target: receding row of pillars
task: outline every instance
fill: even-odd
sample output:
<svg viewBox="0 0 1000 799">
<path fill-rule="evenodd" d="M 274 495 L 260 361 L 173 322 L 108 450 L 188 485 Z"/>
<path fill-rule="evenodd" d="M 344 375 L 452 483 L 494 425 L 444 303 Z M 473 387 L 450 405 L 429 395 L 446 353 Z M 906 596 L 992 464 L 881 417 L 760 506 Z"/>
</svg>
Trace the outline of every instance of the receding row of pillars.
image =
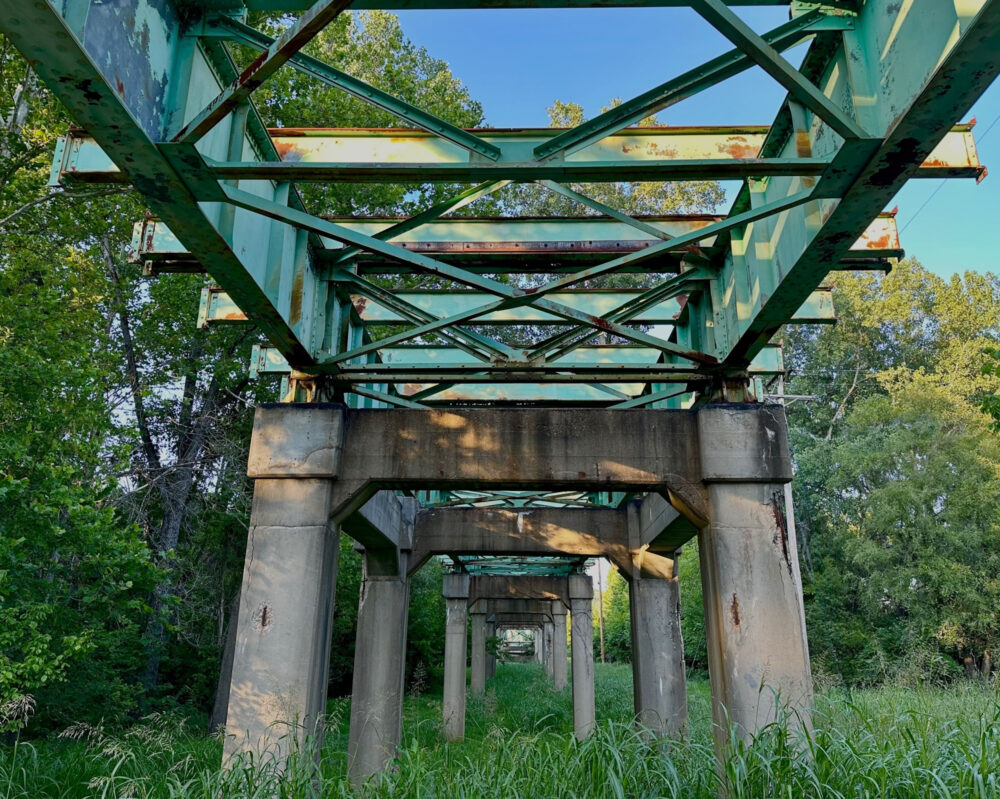
<svg viewBox="0 0 1000 799">
<path fill-rule="evenodd" d="M 567 589 L 564 596 L 544 602 L 544 611 L 520 615 L 517 622 L 507 622 L 514 627 L 537 627 L 535 658 L 542 663 L 556 690 L 564 690 L 568 681 L 567 633 L 567 609 L 571 619 L 572 665 L 573 673 L 572 688 L 574 731 L 578 738 L 584 738 L 592 731 L 596 720 L 595 702 L 592 617 L 593 584 L 590 576 L 579 574 L 565 578 Z M 491 622 L 496 629 L 497 621 L 488 622 L 488 603 L 471 614 L 471 625 L 467 616 L 470 593 L 470 577 L 466 574 L 446 574 L 443 583 L 447 617 L 443 709 L 445 738 L 450 741 L 461 741 L 465 734 L 467 638 L 466 627 L 471 627 L 471 663 L 469 687 L 473 695 L 483 695 L 488 676 L 495 667 L 495 660 L 487 652 L 487 628 Z M 475 604 L 480 607 L 486 600 L 480 598 Z"/>
<path fill-rule="evenodd" d="M 791 475 L 783 413 L 774 407 L 712 406 L 689 412 L 478 411 L 361 413 L 338 407 L 281 407 L 258 410 L 248 472 L 256 480 L 233 661 L 224 756 L 269 750 L 280 759 L 309 734 L 321 735 L 326 703 L 340 525 L 365 546 L 349 744 L 351 777 L 357 782 L 385 767 L 400 743 L 410 573 L 423 555 L 395 497 L 363 522 L 350 521 L 378 485 L 415 488 L 439 480 L 501 485 L 512 484 L 619 486 L 639 493 L 671 486 L 670 500 L 697 521 L 706 636 L 717 747 L 724 752 L 732 724 L 745 739 L 776 719 L 783 705 L 807 720 L 812 690 L 794 538 L 783 517 L 781 491 Z M 686 720 L 677 584 L 667 558 L 644 545 L 616 544 L 630 579 L 636 714 L 644 726 L 670 734 Z M 569 580 L 574 727 L 582 735 L 594 727 L 592 628 L 589 577 Z M 468 597 L 447 588 L 445 725 L 449 738 L 463 733 Z M 495 552 L 503 534 L 490 531 L 473 552 Z M 593 543 L 583 534 L 572 536 L 577 555 L 604 540 L 598 530 Z M 476 690 L 483 682 L 478 630 L 474 649 Z M 516 454 L 478 442 L 516 441 Z M 559 636 L 553 633 L 550 647 L 554 667 Z"/>
</svg>

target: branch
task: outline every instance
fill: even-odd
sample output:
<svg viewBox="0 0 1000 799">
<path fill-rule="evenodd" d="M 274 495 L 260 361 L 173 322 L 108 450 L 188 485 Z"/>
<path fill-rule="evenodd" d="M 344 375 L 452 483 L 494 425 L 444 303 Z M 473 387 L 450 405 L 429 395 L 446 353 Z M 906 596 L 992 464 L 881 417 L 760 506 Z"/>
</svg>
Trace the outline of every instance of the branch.
<svg viewBox="0 0 1000 799">
<path fill-rule="evenodd" d="M 93 197 L 108 196 L 128 190 L 120 188 L 75 194 L 60 187 L 53 190 L 49 193 L 33 200 L 23 205 L 0 221 L 0 231 L 4 230 L 8 224 L 32 208 L 49 202 L 58 197 L 68 197 L 72 199 L 83 199 Z"/>
<path fill-rule="evenodd" d="M 841 402 L 838 406 L 828 428 L 825 438 L 826 441 L 831 441 L 835 424 L 844 415 L 844 410 L 849 399 L 857 388 L 861 367 L 860 361 L 856 367 L 852 383 L 846 394 Z"/>
<path fill-rule="evenodd" d="M 144 403 L 129 315 L 126 302 L 122 290 L 121 281 L 111 249 L 107 234 L 101 236 L 101 244 L 107 269 L 113 283 L 126 360 L 129 383 L 144 453 L 149 466 L 157 470 L 162 468 L 159 451 L 151 435 Z"/>
</svg>

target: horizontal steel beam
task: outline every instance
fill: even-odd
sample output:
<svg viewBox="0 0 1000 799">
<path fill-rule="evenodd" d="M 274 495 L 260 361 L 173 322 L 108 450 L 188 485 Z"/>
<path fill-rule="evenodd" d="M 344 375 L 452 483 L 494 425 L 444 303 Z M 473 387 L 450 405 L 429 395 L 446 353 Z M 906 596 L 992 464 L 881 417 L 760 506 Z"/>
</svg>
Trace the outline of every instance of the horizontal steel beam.
<svg viewBox="0 0 1000 799">
<path fill-rule="evenodd" d="M 380 9 L 389 10 L 433 10 L 528 8 L 565 8 L 662 7 L 687 7 L 691 4 L 685 0 L 355 0 L 351 7 L 356 10 Z M 186 0 L 183 4 L 213 10 L 233 10 L 243 8 L 255 11 L 299 11 L 309 7 L 309 0 L 206 0 Z M 727 0 L 727 6 L 787 6 L 790 0 Z M 837 8 L 856 9 L 858 3 L 851 0 L 825 0 L 824 5 Z"/>
<path fill-rule="evenodd" d="M 479 292 L 426 290 L 422 291 L 393 291 L 393 296 L 436 317 L 449 317 L 486 305 L 490 297 Z M 641 295 L 641 290 L 607 290 L 579 289 L 553 293 L 551 298 L 562 304 L 593 316 L 600 316 Z M 197 326 L 204 327 L 212 323 L 245 322 L 247 317 L 223 290 L 210 287 L 203 289 Z M 468 324 L 506 325 L 511 324 L 530 324 L 534 325 L 565 324 L 565 319 L 527 305 L 494 312 L 468 320 Z M 818 324 L 835 322 L 832 289 L 822 288 L 813 292 L 791 319 L 791 323 Z M 351 301 L 363 325 L 410 324 L 409 320 L 397 312 L 359 295 L 352 295 Z M 639 314 L 632 321 L 647 324 L 676 322 L 685 307 L 686 294 L 677 298 L 666 300 Z"/>
<path fill-rule="evenodd" d="M 502 267 L 497 263 L 517 258 L 507 269 L 515 272 L 524 255 L 536 255 L 545 259 L 550 272 L 553 258 L 583 259 L 641 250 L 657 244 L 660 239 L 642 234 L 616 220 L 597 217 L 485 219 L 449 217 L 424 224 L 390 240 L 395 244 L 411 251 L 446 256 L 450 259 L 474 257 L 483 260 L 490 271 Z M 162 221 L 148 218 L 135 224 L 131 246 L 133 258 L 138 261 L 161 262 L 166 265 L 158 272 L 201 270 L 200 265 L 191 262 L 191 255 Z M 903 256 L 895 215 L 884 213 L 874 219 L 849 251 L 850 258 L 890 258 Z M 689 215 L 670 217 L 642 217 L 646 223 L 672 236 L 680 236 L 719 221 L 724 217 L 709 215 Z M 336 224 L 371 237 L 399 222 L 401 218 L 363 219 L 341 217 L 329 219 Z M 330 239 L 321 239 L 328 257 L 334 259 L 344 246 Z M 702 248 L 710 250 L 715 242 L 715 236 L 702 241 Z"/>
<path fill-rule="evenodd" d="M 215 163 L 212 172 L 216 178 L 274 179 L 278 180 L 391 182 L 405 179 L 479 181 L 507 178 L 522 180 L 668 180 L 822 174 L 830 160 L 823 158 L 795 158 L 761 159 L 758 155 L 770 129 L 765 126 L 741 127 L 691 127 L 629 128 L 554 162 L 537 162 L 532 150 L 563 131 L 559 129 L 473 130 L 480 138 L 500 148 L 502 155 L 495 163 L 472 157 L 466 149 L 427 133 L 410 129 L 271 129 L 271 139 L 283 161 Z M 981 177 L 985 171 L 978 159 L 970 124 L 956 126 L 928 156 L 914 178 Z M 73 133 L 54 172 L 60 180 L 103 183 L 128 181 L 95 143 L 83 134 Z"/>
<path fill-rule="evenodd" d="M 614 391 L 627 398 L 638 397 L 649 383 L 684 383 L 700 380 L 681 364 L 658 361 L 659 351 L 649 348 L 617 345 L 579 347 L 549 366 L 511 365 L 507 367 L 485 365 L 472 359 L 456 347 L 403 347 L 380 350 L 382 362 L 347 368 L 335 377 L 347 387 L 362 384 L 397 386 L 398 395 L 404 399 L 428 393 L 420 402 L 439 402 L 447 400 L 487 401 L 541 400 L 545 399 L 576 402 L 607 402 L 615 400 Z M 252 378 L 266 373 L 288 375 L 291 369 L 276 349 L 258 346 L 254 348 L 250 371 Z M 785 370 L 780 346 L 769 346 L 759 353 L 747 371 L 754 377 L 776 376 Z M 603 382 L 603 389 L 589 384 Z"/>
</svg>

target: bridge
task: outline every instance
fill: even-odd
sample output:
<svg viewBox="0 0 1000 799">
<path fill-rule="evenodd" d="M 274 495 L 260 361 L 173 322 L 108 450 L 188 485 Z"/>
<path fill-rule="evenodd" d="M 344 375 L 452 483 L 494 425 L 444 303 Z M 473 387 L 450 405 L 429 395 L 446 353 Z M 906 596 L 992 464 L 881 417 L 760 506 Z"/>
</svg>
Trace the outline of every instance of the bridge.
<svg viewBox="0 0 1000 799">
<path fill-rule="evenodd" d="M 910 178 L 982 179 L 968 109 L 1000 71 L 1000 1 L 793 0 L 94 0 L 4 0 L 0 27 L 76 119 L 53 155 L 53 182 L 132 184 L 145 198 L 151 215 L 137 222 L 131 253 L 151 277 L 206 271 L 198 324 L 253 324 L 268 341 L 254 350 L 251 374 L 282 374 L 280 401 L 257 409 L 247 472 L 256 480 L 231 682 L 225 755 L 264 750 L 283 758 L 290 744 L 277 725 L 297 721 L 300 736 L 322 733 L 340 530 L 364 551 L 349 751 L 351 776 L 359 783 L 386 766 L 399 744 L 409 578 L 429 557 L 445 558 L 450 570 L 442 587 L 448 608 L 444 724 L 450 739 L 463 736 L 468 614 L 472 619 L 472 691 L 481 692 L 487 670 L 486 631 L 516 626 L 540 631 L 538 650 L 557 685 L 567 680 L 564 628 L 570 614 L 575 730 L 583 738 L 594 725 L 589 559 L 608 557 L 630 583 L 637 724 L 658 734 L 677 734 L 687 718 L 675 562 L 684 543 L 698 536 L 717 748 L 729 746 L 728 723 L 748 738 L 788 707 L 808 724 L 812 688 L 794 529 L 786 517 L 785 490 L 792 476 L 785 417 L 769 386 L 784 369 L 777 335 L 785 324 L 828 324 L 836 319 L 827 275 L 838 270 L 887 269 L 902 252 L 894 217 L 884 209 Z M 686 6 L 729 40 L 732 49 L 571 129 L 462 130 L 303 51 L 316 34 L 348 9 L 577 8 L 589 6 Z M 284 66 L 396 115 L 395 129 L 266 128 L 253 93 Z M 761 70 L 787 92 L 768 126 L 636 128 L 638 121 L 749 70 Z M 736 180 L 725 214 L 638 217 L 586 195 L 580 182 Z M 330 217 L 308 200 L 303 186 L 446 183 L 455 193 L 409 217 Z M 513 183 L 533 183 L 579 208 L 580 217 L 482 218 L 463 209 Z M 734 6 L 787 5 L 789 21 L 763 34 L 748 27 Z M 250 11 L 301 12 L 276 39 L 246 23 Z M 803 43 L 807 50 L 796 67 L 782 54 Z"/>
</svg>

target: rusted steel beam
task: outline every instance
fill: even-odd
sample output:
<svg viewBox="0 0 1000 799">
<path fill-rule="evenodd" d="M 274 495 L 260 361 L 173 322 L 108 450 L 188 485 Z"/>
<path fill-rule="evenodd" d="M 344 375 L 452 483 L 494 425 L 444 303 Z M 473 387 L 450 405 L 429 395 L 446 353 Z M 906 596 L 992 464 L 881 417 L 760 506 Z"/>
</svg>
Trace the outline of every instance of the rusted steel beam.
<svg viewBox="0 0 1000 799">
<path fill-rule="evenodd" d="M 762 177 L 764 173 L 751 171 L 750 163 L 772 164 L 763 170 L 818 175 L 827 163 L 822 159 L 806 159 L 797 166 L 757 157 L 770 129 L 766 126 L 702 127 L 632 128 L 623 130 L 569 156 L 555 165 L 534 161 L 530 151 L 563 131 L 559 129 L 472 129 L 483 140 L 497 145 L 505 155 L 500 162 L 475 164 L 466 149 L 424 132 L 406 129 L 270 129 L 271 140 L 283 161 L 226 165 L 217 177 L 241 177 L 248 170 L 260 175 L 259 168 L 277 170 L 286 177 L 309 171 L 310 164 L 329 179 L 358 179 L 362 174 L 376 180 L 375 170 L 386 168 L 396 180 L 399 171 L 408 172 L 420 166 L 450 179 L 475 181 L 496 179 L 498 170 L 512 168 L 529 180 L 565 178 L 566 169 L 573 175 L 602 174 L 606 177 L 618 168 L 621 180 L 657 174 L 668 180 L 680 174 L 679 163 L 689 172 L 718 167 L 720 178 L 725 170 Z M 913 175 L 918 178 L 982 178 L 986 170 L 978 159 L 971 124 L 953 126 Z M 60 181 L 96 183 L 128 182 L 115 165 L 83 131 L 70 131 L 54 171 Z M 345 171 L 343 175 L 332 172 L 332 164 Z"/>
</svg>

